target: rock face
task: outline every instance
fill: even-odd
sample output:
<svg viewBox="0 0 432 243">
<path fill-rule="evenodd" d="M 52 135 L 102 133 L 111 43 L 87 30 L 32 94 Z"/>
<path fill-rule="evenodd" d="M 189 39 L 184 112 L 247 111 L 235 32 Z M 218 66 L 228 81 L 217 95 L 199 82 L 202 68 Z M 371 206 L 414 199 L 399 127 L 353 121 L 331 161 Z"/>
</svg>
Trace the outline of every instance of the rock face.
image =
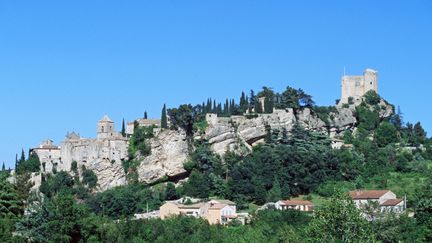
<svg viewBox="0 0 432 243">
<path fill-rule="evenodd" d="M 345 131 L 352 130 L 356 127 L 357 121 L 355 114 L 355 104 L 347 108 L 336 107 L 336 110 L 329 113 L 329 118 L 326 123 L 322 120 L 308 108 L 294 110 L 290 108 L 283 110 L 275 109 L 272 114 L 259 114 L 253 117 L 241 116 L 219 117 L 215 114 L 207 114 L 206 119 L 208 126 L 205 131 L 206 132 L 200 136 L 204 139 L 208 140 L 212 148 L 217 154 L 222 155 L 228 150 L 243 153 L 244 148 L 250 150 L 251 147 L 263 141 L 266 134 L 266 125 L 270 125 L 271 129 L 276 129 L 280 130 L 285 129 L 289 132 L 296 123 L 308 130 L 325 133 L 332 139 L 336 139 L 342 136 Z M 393 111 L 392 107 L 382 100 L 379 104 L 381 108 L 380 113 L 380 117 L 387 117 L 391 115 Z"/>
<path fill-rule="evenodd" d="M 172 177 L 177 176 L 186 172 L 183 167 L 183 163 L 188 159 L 188 145 L 186 139 L 186 133 L 181 130 L 176 131 L 170 130 L 163 130 L 150 140 L 151 148 L 151 154 L 143 158 L 137 158 L 140 160 L 140 164 L 138 168 L 139 181 L 147 183 L 152 183 L 164 177 Z"/>
</svg>

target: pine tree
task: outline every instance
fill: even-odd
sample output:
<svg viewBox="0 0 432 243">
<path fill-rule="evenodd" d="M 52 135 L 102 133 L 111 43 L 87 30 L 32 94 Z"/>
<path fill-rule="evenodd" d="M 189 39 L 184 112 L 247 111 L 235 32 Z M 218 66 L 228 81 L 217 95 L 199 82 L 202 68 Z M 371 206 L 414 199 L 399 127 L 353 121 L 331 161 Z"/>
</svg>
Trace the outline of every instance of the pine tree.
<svg viewBox="0 0 432 243">
<path fill-rule="evenodd" d="M 148 119 L 147 111 L 145 111 L 144 114 L 144 119 Z"/>
<path fill-rule="evenodd" d="M 161 128 L 165 129 L 168 128 L 167 121 L 166 105 L 165 103 L 162 110 L 161 121 Z"/>
<path fill-rule="evenodd" d="M 126 136 L 125 124 L 124 119 L 123 117 L 122 123 L 122 127 L 121 132 L 122 136 Z"/>
</svg>

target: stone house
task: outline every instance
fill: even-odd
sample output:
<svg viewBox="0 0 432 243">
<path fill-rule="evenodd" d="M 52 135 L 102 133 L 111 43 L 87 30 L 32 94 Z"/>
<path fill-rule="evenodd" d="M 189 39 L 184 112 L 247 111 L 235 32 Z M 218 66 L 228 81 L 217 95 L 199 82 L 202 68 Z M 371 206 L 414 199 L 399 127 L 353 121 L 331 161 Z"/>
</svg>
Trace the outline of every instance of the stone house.
<svg viewBox="0 0 432 243">
<path fill-rule="evenodd" d="M 303 211 L 309 212 L 314 210 L 314 205 L 312 202 L 305 200 L 281 200 L 277 202 L 274 205 L 276 209 L 281 210 L 286 210 L 290 209 L 294 210 Z"/>
<path fill-rule="evenodd" d="M 350 191 L 349 194 L 353 200 L 357 208 L 361 209 L 372 202 L 374 202 L 378 205 L 381 212 L 392 212 L 399 213 L 405 211 L 406 207 L 404 199 L 397 199 L 396 194 L 389 190 L 357 190 L 355 191 Z"/>
</svg>

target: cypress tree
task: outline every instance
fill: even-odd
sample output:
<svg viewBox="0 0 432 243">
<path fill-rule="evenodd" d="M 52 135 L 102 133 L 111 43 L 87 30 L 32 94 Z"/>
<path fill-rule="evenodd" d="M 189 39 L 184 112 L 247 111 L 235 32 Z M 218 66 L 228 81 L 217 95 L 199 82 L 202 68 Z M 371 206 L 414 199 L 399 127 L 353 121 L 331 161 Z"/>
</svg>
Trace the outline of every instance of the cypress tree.
<svg viewBox="0 0 432 243">
<path fill-rule="evenodd" d="M 21 162 L 25 161 L 25 154 L 23 148 L 22 151 L 20 161 Z"/>
<path fill-rule="evenodd" d="M 146 110 L 144 113 L 144 119 L 148 119 L 147 112 Z"/>
<path fill-rule="evenodd" d="M 255 113 L 263 113 L 263 111 L 261 103 L 260 104 L 259 99 L 254 99 L 254 105 Z"/>
<path fill-rule="evenodd" d="M 213 100 L 213 109 L 212 113 L 218 113 L 219 114 L 217 110 L 216 100 Z"/>
<path fill-rule="evenodd" d="M 5 171 L 5 163 L 3 161 L 2 167 L 2 171 Z"/>
<path fill-rule="evenodd" d="M 242 92 L 239 105 L 240 105 L 240 108 L 243 113 L 246 109 L 246 99 L 245 94 L 246 93 Z"/>
<path fill-rule="evenodd" d="M 235 113 L 235 103 L 234 99 L 231 99 L 230 108 L 230 113 L 231 115 Z"/>
<path fill-rule="evenodd" d="M 222 114 L 222 106 L 220 102 L 217 106 L 216 111 L 216 112 L 218 115 Z"/>
<path fill-rule="evenodd" d="M 18 160 L 18 156 L 16 153 L 15 164 L 15 169 L 17 169 L 19 163 Z"/>
<path fill-rule="evenodd" d="M 250 105 L 249 108 L 249 113 L 252 113 L 252 110 L 255 106 L 255 95 L 253 90 L 250 90 L 249 105 Z"/>
<path fill-rule="evenodd" d="M 124 119 L 123 117 L 122 123 L 122 127 L 121 132 L 122 136 L 126 136 L 125 125 Z"/>
<path fill-rule="evenodd" d="M 271 98 L 269 97 L 265 97 L 264 104 L 264 113 L 272 113 L 273 111 L 273 103 Z"/>
<path fill-rule="evenodd" d="M 166 111 L 166 107 L 165 103 L 162 110 L 161 121 L 161 128 L 166 129 L 168 127 L 167 122 L 167 115 Z"/>
<path fill-rule="evenodd" d="M 227 98 L 225 104 L 224 109 L 224 113 L 227 114 L 229 113 L 229 102 Z"/>
</svg>

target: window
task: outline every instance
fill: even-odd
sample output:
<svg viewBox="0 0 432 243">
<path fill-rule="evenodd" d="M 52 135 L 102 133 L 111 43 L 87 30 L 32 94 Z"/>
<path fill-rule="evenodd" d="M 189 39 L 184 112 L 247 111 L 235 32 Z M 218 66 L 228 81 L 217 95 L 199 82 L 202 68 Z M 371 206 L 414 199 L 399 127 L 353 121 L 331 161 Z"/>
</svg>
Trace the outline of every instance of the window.
<svg viewBox="0 0 432 243">
<path fill-rule="evenodd" d="M 101 132 L 104 132 L 104 126 L 101 126 Z"/>
<path fill-rule="evenodd" d="M 372 85 L 372 82 L 369 83 Z"/>
</svg>

